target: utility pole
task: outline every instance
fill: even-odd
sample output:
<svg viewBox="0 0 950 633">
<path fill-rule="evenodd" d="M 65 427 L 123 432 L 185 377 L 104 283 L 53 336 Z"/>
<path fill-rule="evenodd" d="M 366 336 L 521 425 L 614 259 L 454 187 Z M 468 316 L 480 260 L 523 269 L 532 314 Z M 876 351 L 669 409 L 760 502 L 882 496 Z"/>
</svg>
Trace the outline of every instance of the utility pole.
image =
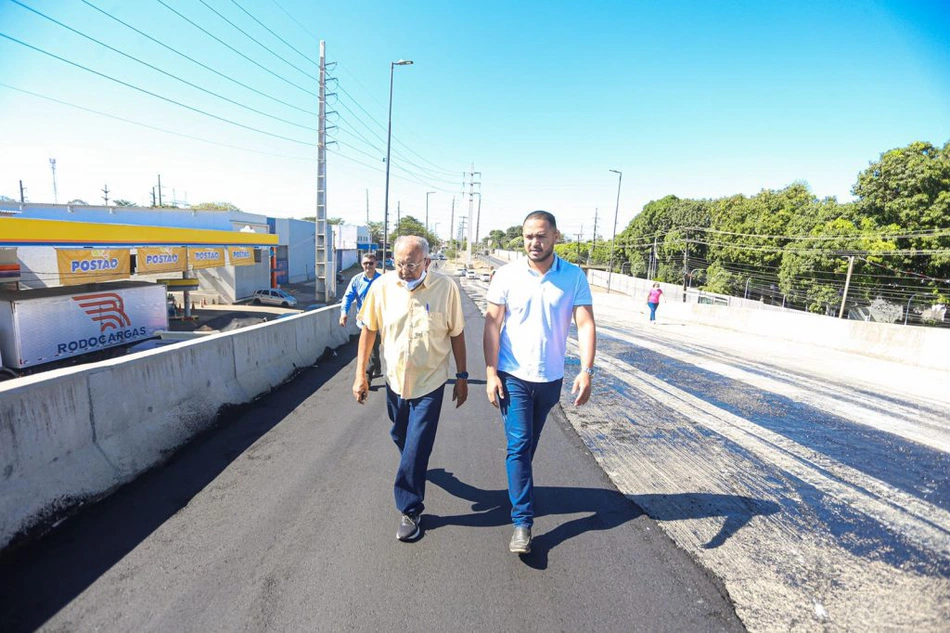
<svg viewBox="0 0 950 633">
<path fill-rule="evenodd" d="M 460 246 L 463 241 L 466 233 L 466 226 L 467 216 L 460 216 L 460 220 L 458 236 L 458 239 Z"/>
<path fill-rule="evenodd" d="M 20 195 L 20 199 L 21 203 L 25 203 L 25 189 L 23 185 L 23 181 L 21 179 L 19 182 Z"/>
<path fill-rule="evenodd" d="M 598 208 L 595 208 L 594 226 L 593 230 L 592 239 L 592 243 L 591 247 L 588 252 L 587 264 L 590 265 L 591 261 L 591 255 L 596 245 L 596 238 L 598 215 Z"/>
<path fill-rule="evenodd" d="M 56 176 L 56 158 L 50 158 L 49 161 L 51 166 L 52 176 L 52 181 L 54 197 L 54 204 L 58 204 L 58 196 Z"/>
<path fill-rule="evenodd" d="M 158 194 L 158 206 L 161 207 L 163 206 L 162 195 L 161 177 L 159 173 L 158 175 L 158 188 L 157 186 Z"/>
<path fill-rule="evenodd" d="M 368 188 L 366 188 L 366 218 L 367 226 L 369 225 L 370 219 L 370 214 L 369 199 Z"/>
<path fill-rule="evenodd" d="M 683 266 L 684 277 L 683 282 L 683 302 L 687 302 L 688 276 L 689 272 L 688 257 L 688 239 L 684 237 Z"/>
<path fill-rule="evenodd" d="M 108 206 L 109 202 L 109 198 L 108 193 L 109 195 L 108 185 L 106 184 L 102 190 L 104 194 L 103 198 L 104 200 L 105 206 Z"/>
<path fill-rule="evenodd" d="M 397 201 L 397 220 L 395 229 L 396 237 L 399 237 L 401 234 L 400 230 L 401 218 L 401 201 Z"/>
<path fill-rule="evenodd" d="M 476 217 L 476 221 L 475 238 L 476 244 L 480 244 L 480 210 L 482 198 L 481 197 L 481 191 L 475 193 L 478 195 L 478 203 Z"/>
<path fill-rule="evenodd" d="M 450 240 L 454 242 L 455 238 L 454 227 L 455 227 L 454 222 L 454 214 L 455 200 L 455 196 L 453 196 L 452 203 L 451 211 L 450 228 L 449 237 L 450 235 Z"/>
<path fill-rule="evenodd" d="M 581 242 L 583 235 L 583 225 L 580 233 L 575 234 L 577 238 L 577 248 L 578 264 L 580 264 L 581 256 Z"/>
<path fill-rule="evenodd" d="M 153 186 L 151 190 L 152 207 L 156 207 L 156 198 L 155 187 Z"/>
<path fill-rule="evenodd" d="M 326 66 L 325 41 L 320 39 L 319 46 L 318 122 L 317 183 L 317 199 L 315 221 L 315 297 L 328 303 L 335 297 L 335 276 L 331 268 L 331 255 L 329 247 L 329 234 L 327 222 L 326 141 Z"/>
<path fill-rule="evenodd" d="M 426 236 L 428 236 L 429 230 L 429 196 L 436 193 L 435 191 L 427 191 L 426 194 L 426 201 L 425 224 L 425 230 Z"/>
<path fill-rule="evenodd" d="M 480 176 L 482 172 L 475 172 L 473 162 L 469 174 L 469 206 L 467 219 L 473 216 L 474 197 L 475 192 L 474 187 L 477 183 L 480 187 L 481 183 L 474 180 L 476 174 Z M 473 232 L 473 224 L 469 221 L 467 224 L 467 254 L 466 263 L 470 265 L 472 260 Z"/>
<path fill-rule="evenodd" d="M 843 291 L 841 305 L 839 311 L 838 319 L 843 318 L 844 314 L 847 297 L 854 264 L 854 256 L 848 256 L 849 262 L 845 285 Z"/>
</svg>

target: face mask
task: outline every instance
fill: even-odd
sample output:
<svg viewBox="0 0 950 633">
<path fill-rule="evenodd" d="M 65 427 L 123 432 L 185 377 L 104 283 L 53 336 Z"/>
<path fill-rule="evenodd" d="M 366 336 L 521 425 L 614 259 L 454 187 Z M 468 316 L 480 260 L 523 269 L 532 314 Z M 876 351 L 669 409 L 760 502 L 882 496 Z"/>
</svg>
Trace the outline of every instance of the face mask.
<svg viewBox="0 0 950 633">
<path fill-rule="evenodd" d="M 414 290 L 417 286 L 421 284 L 426 277 L 428 271 L 423 271 L 420 277 L 417 279 L 405 282 L 406 286 L 410 291 Z"/>
</svg>

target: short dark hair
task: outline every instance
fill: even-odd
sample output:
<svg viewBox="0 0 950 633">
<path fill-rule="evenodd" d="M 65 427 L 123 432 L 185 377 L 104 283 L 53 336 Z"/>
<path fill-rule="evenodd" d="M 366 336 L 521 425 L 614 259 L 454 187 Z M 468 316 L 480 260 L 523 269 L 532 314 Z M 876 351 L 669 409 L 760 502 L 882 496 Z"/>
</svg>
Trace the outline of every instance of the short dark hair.
<svg viewBox="0 0 950 633">
<path fill-rule="evenodd" d="M 378 260 L 375 254 L 371 253 L 367 253 L 362 256 L 361 260 L 362 262 L 362 259 L 371 259 L 374 261 L 378 261 Z"/>
<path fill-rule="evenodd" d="M 540 219 L 546 221 L 555 231 L 557 228 L 556 219 L 552 213 L 542 210 L 535 210 L 528 214 L 524 219 L 523 224 L 532 219 Z"/>
</svg>

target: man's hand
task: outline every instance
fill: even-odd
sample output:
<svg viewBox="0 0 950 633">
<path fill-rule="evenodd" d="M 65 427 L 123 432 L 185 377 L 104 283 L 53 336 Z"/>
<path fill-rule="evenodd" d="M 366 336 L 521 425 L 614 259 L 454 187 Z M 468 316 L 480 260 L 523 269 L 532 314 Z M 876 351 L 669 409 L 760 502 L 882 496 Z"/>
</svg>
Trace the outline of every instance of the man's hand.
<svg viewBox="0 0 950 633">
<path fill-rule="evenodd" d="M 467 400 L 468 394 L 468 379 L 456 379 L 453 391 L 452 400 L 456 402 L 456 408 L 459 408 Z"/>
<path fill-rule="evenodd" d="M 339 320 L 339 324 L 341 327 L 345 327 L 347 323 L 348 317 L 348 315 L 344 314 L 342 315 L 341 315 Z"/>
<path fill-rule="evenodd" d="M 363 404 L 367 400 L 369 389 L 369 384 L 365 372 L 361 372 L 356 378 L 353 384 L 352 391 L 355 398 L 359 404 Z"/>
<path fill-rule="evenodd" d="M 572 387 L 571 394 L 578 394 L 574 402 L 575 407 L 585 404 L 589 400 L 591 393 L 591 376 L 582 370 L 575 379 Z"/>
<path fill-rule="evenodd" d="M 500 400 L 504 400 L 504 387 L 500 378 L 495 374 L 490 374 L 486 380 L 486 391 L 489 402 L 496 408 L 498 408 Z"/>
</svg>

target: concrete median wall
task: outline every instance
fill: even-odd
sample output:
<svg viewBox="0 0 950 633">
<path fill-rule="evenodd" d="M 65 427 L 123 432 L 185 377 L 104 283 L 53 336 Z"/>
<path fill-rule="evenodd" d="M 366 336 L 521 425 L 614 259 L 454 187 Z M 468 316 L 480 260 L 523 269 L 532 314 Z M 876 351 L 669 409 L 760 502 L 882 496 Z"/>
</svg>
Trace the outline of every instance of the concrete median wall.
<svg viewBox="0 0 950 633">
<path fill-rule="evenodd" d="M 681 319 L 755 335 L 872 356 L 916 366 L 942 370 L 950 370 L 950 330 L 840 319 L 743 301 L 741 305 L 713 305 L 696 303 L 696 295 L 689 294 L 683 303 L 683 287 L 670 284 L 660 284 L 664 292 L 659 313 L 661 319 Z M 611 291 L 628 295 L 632 306 L 646 312 L 646 298 L 653 281 L 614 274 L 611 281 Z M 587 275 L 593 287 L 607 288 L 607 272 L 590 270 Z"/>
<path fill-rule="evenodd" d="M 55 518 L 81 501 L 102 497 L 165 459 L 190 438 L 213 423 L 222 406 L 248 402 L 285 382 L 298 370 L 312 364 L 329 348 L 337 348 L 359 331 L 352 322 L 345 328 L 338 327 L 339 306 L 330 307 L 109 361 L 0 382 L 0 548 L 6 547 L 17 534 Z"/>
</svg>

